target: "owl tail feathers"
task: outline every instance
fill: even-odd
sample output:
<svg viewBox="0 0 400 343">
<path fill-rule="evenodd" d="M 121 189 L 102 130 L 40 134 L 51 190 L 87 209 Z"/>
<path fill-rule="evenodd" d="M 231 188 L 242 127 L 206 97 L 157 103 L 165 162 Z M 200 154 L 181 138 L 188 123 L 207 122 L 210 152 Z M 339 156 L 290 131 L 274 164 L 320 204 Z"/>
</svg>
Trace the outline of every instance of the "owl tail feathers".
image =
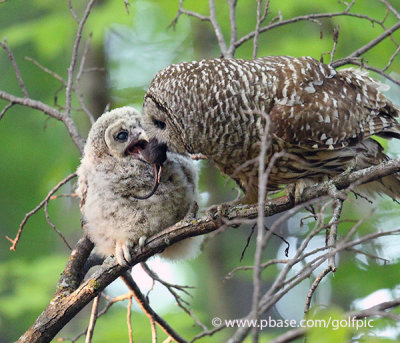
<svg viewBox="0 0 400 343">
<path fill-rule="evenodd" d="M 361 185 L 357 187 L 356 191 L 366 194 L 368 196 L 380 195 L 385 194 L 395 200 L 400 200 L 400 173 L 396 173 L 382 178 L 376 181 Z M 362 169 L 379 164 L 390 159 L 387 155 L 383 153 L 383 147 L 376 141 L 372 139 L 368 139 L 362 142 L 361 150 L 357 152 L 356 163 L 356 169 Z"/>
<path fill-rule="evenodd" d="M 400 174 L 394 174 L 382 178 L 382 179 L 362 185 L 358 186 L 356 191 L 366 194 L 368 196 L 372 196 L 376 194 L 380 195 L 385 194 L 395 200 L 400 201 Z"/>
<path fill-rule="evenodd" d="M 196 258 L 201 252 L 201 246 L 204 240 L 204 236 L 198 236 L 194 237 L 188 238 L 174 244 L 167 248 L 161 253 L 159 255 L 163 258 L 170 261 L 175 261 L 184 259 L 188 260 Z"/>
</svg>

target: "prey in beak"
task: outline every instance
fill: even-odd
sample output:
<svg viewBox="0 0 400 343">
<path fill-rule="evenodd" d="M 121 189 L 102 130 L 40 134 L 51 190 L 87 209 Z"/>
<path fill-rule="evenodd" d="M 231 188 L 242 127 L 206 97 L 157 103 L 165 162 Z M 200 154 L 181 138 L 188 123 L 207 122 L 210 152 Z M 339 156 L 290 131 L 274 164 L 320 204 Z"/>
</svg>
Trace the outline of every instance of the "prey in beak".
<svg viewBox="0 0 400 343">
<path fill-rule="evenodd" d="M 163 143 L 161 144 L 154 138 L 149 141 L 143 140 L 134 141 L 129 145 L 125 151 L 126 155 L 132 155 L 144 162 L 153 165 L 154 169 L 154 181 L 152 190 L 144 196 L 132 195 L 136 199 L 142 200 L 150 198 L 157 190 L 160 183 L 162 168 L 163 164 L 166 160 L 167 145 Z"/>
</svg>

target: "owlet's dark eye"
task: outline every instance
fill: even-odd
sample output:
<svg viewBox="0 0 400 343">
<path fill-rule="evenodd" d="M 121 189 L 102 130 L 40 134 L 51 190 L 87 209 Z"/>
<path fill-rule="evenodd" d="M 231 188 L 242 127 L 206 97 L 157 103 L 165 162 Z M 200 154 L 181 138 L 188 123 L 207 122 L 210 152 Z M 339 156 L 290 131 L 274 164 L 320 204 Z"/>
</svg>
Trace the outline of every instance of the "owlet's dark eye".
<svg viewBox="0 0 400 343">
<path fill-rule="evenodd" d="M 158 120 L 154 118 L 153 119 L 153 124 L 158 128 L 162 130 L 164 130 L 166 126 L 166 123 L 162 121 Z"/>
<path fill-rule="evenodd" d="M 115 135 L 115 140 L 121 142 L 125 142 L 128 138 L 128 132 L 124 130 L 119 132 L 118 132 L 116 136 Z"/>
</svg>

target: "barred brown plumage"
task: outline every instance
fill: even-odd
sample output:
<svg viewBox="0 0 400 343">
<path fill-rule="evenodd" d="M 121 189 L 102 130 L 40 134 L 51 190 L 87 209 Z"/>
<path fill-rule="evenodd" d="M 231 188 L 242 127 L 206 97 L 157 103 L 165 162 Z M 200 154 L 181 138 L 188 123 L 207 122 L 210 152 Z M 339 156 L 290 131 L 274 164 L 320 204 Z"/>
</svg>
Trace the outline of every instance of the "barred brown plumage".
<svg viewBox="0 0 400 343">
<path fill-rule="evenodd" d="M 154 78 L 145 96 L 143 110 L 149 135 L 169 145 L 170 149 L 182 153 L 203 153 L 224 173 L 232 177 L 246 193 L 241 203 L 252 203 L 257 201 L 258 187 L 257 167 L 253 164 L 238 170 L 245 162 L 255 159 L 260 153 L 260 142 L 266 123 L 265 114 L 270 118 L 269 136 L 270 142 L 266 160 L 267 164 L 274 153 L 284 151 L 296 155 L 296 159 L 282 157 L 275 164 L 269 177 L 267 189 L 274 190 L 303 178 L 318 180 L 341 173 L 351 166 L 359 170 L 388 159 L 379 143 L 370 136 L 376 135 L 388 138 L 400 138 L 399 110 L 380 92 L 385 86 L 370 77 L 363 71 L 352 69 L 337 70 L 310 57 L 269 56 L 252 60 L 228 59 L 214 59 L 172 65 L 159 72 Z M 400 175 L 391 175 L 369 185 L 369 189 L 382 191 L 395 198 L 400 196 Z"/>
</svg>

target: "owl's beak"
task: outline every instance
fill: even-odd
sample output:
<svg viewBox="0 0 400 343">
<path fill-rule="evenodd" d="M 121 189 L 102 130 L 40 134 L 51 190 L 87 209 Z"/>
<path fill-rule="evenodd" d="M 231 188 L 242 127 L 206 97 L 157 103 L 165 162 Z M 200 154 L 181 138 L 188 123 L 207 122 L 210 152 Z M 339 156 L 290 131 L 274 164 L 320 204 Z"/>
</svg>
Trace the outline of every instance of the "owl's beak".
<svg viewBox="0 0 400 343">
<path fill-rule="evenodd" d="M 138 140 L 133 140 L 128 146 L 125 151 L 125 155 L 133 155 L 134 157 L 139 158 L 142 156 L 142 152 L 146 147 L 148 143 L 146 140 L 142 139 Z"/>
<path fill-rule="evenodd" d="M 157 139 L 153 138 L 148 142 L 144 140 L 135 141 L 131 142 L 125 151 L 126 155 L 131 155 L 135 156 L 139 159 L 149 164 L 153 165 L 154 169 L 154 182 L 152 190 L 145 196 L 141 196 L 133 195 L 134 198 L 142 200 L 150 198 L 154 194 L 158 188 L 160 181 L 162 171 L 162 167 L 167 158 L 167 145 L 163 143 L 160 144 Z"/>
</svg>

